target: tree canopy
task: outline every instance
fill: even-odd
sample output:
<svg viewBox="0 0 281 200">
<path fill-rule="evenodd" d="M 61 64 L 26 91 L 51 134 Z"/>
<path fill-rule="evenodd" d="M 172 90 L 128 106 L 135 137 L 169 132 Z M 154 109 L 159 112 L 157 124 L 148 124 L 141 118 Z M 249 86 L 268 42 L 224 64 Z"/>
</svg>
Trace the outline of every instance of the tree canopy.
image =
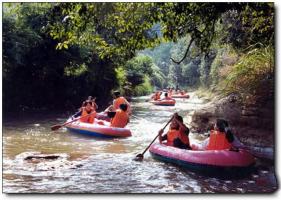
<svg viewBox="0 0 281 200">
<path fill-rule="evenodd" d="M 58 2 L 54 3 L 3 3 L 3 95 L 4 109 L 27 108 L 57 108 L 70 107 L 74 108 L 81 105 L 81 98 L 85 98 L 89 95 L 96 96 L 99 104 L 111 100 L 110 94 L 113 89 L 125 89 L 134 95 L 146 94 L 152 91 L 153 86 L 162 87 L 179 84 L 183 87 L 188 87 L 214 84 L 221 76 L 222 71 L 229 56 L 242 57 L 247 60 L 253 57 L 244 55 L 254 50 L 263 52 L 263 49 L 273 49 L 274 43 L 274 4 L 261 2 L 255 3 L 229 3 L 157 2 L 135 3 L 116 2 L 112 3 Z M 223 49 L 227 50 L 228 54 L 223 54 Z M 268 55 L 273 56 L 273 50 Z M 237 66 L 236 70 L 242 69 Z M 267 59 L 263 62 L 269 63 Z"/>
<path fill-rule="evenodd" d="M 187 45 L 186 53 L 180 61 L 173 61 L 179 64 L 182 62 L 193 42 L 200 48 L 202 52 L 207 52 L 215 39 L 220 36 L 221 31 L 227 31 L 232 30 L 233 34 L 238 29 L 239 34 L 234 41 L 232 35 L 226 35 L 225 40 L 232 43 L 235 47 L 245 47 L 261 42 L 266 45 L 272 43 L 274 35 L 273 18 L 273 3 L 94 3 L 76 3 L 70 4 L 61 3 L 54 8 L 60 9 L 63 14 L 64 19 L 60 22 L 56 22 L 51 25 L 51 35 L 55 38 L 60 38 L 59 48 L 67 48 L 69 44 L 86 44 L 91 46 L 98 54 L 102 58 L 115 56 L 127 59 L 135 55 L 135 51 L 151 47 L 163 40 L 168 40 L 176 42 L 180 38 L 188 35 L 191 39 Z M 236 23 L 227 23 L 236 17 Z M 223 24 L 219 27 L 217 23 Z"/>
</svg>

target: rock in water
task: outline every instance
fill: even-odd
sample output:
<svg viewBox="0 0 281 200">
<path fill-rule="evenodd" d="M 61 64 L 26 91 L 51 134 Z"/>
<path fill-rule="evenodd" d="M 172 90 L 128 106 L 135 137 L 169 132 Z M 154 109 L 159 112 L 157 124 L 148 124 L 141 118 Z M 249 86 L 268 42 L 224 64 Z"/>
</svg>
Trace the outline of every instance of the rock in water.
<svg viewBox="0 0 281 200">
<path fill-rule="evenodd" d="M 67 169 L 74 169 L 79 168 L 83 166 L 82 161 L 68 161 L 69 155 L 64 153 L 59 154 L 44 154 L 40 152 L 24 152 L 16 156 L 15 162 L 19 164 L 20 163 L 26 163 L 23 165 L 27 167 L 32 171 L 43 171 Z"/>
</svg>

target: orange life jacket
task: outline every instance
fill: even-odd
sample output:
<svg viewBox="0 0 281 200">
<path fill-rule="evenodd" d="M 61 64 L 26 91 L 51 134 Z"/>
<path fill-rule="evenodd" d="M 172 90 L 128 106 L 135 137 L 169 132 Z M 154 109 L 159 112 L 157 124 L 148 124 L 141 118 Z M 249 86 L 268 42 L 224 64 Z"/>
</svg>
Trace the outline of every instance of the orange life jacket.
<svg viewBox="0 0 281 200">
<path fill-rule="evenodd" d="M 154 100 L 159 100 L 161 95 L 158 91 L 155 95 Z"/>
<path fill-rule="evenodd" d="M 112 120 L 111 119 L 111 123 L 110 126 L 113 127 L 118 127 L 123 128 L 127 125 L 129 118 L 127 112 L 122 111 L 121 109 L 118 109 L 117 108 L 116 113 Z"/>
<path fill-rule="evenodd" d="M 84 107 L 82 108 L 82 112 L 81 116 L 80 121 L 86 123 L 93 123 L 96 116 L 96 111 L 92 110 L 88 113 Z M 83 117 L 86 116 L 88 117 Z M 91 115 L 90 113 L 91 111 Z"/>
<path fill-rule="evenodd" d="M 122 104 L 127 104 L 128 107 L 127 112 L 131 111 L 130 110 L 130 105 L 127 100 L 123 97 L 119 97 L 113 101 L 113 106 L 114 110 L 116 110 L 120 108 L 118 107 Z"/>
<path fill-rule="evenodd" d="M 209 143 L 207 147 L 207 150 L 220 150 L 227 149 L 231 148 L 232 145 L 228 141 L 224 132 L 220 132 L 218 131 L 212 130 L 210 134 Z"/>
<path fill-rule="evenodd" d="M 187 135 L 183 132 L 180 130 L 170 129 L 168 133 L 167 134 L 167 145 L 169 146 L 173 146 L 174 144 L 174 140 L 178 138 L 180 139 L 182 143 L 186 145 L 188 147 L 190 147 L 189 139 Z"/>
<path fill-rule="evenodd" d="M 179 138 L 180 140 L 181 134 L 179 130 L 171 129 L 170 129 L 167 134 L 167 145 L 172 146 L 173 146 L 173 143 L 176 138 Z"/>
</svg>

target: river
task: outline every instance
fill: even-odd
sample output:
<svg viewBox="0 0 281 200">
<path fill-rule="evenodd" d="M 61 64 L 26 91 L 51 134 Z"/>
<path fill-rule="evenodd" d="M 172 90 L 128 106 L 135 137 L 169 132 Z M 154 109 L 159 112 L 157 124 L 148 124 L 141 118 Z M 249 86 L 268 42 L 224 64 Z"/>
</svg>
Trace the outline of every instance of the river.
<svg viewBox="0 0 281 200">
<path fill-rule="evenodd" d="M 64 128 L 54 131 L 50 130 L 51 125 L 64 123 L 68 116 L 64 114 L 51 114 L 15 115 L 15 118 L 3 118 L 3 193 L 10 193 L 267 193 L 275 191 L 277 187 L 274 164 L 258 160 L 254 171 L 246 177 L 235 179 L 222 179 L 214 177 L 209 177 L 194 173 L 173 165 L 154 160 L 147 150 L 142 162 L 134 161 L 135 156 L 143 151 L 169 119 L 175 111 L 182 115 L 186 115 L 202 106 L 203 102 L 192 94 L 189 100 L 178 100 L 175 107 L 166 107 L 156 106 L 145 101 L 147 97 L 134 98 L 132 103 L 133 113 L 128 126 L 132 132 L 132 137 L 120 139 L 98 139 L 79 135 L 69 132 Z M 30 155 L 34 155 L 35 153 L 60 155 L 59 159 L 30 161 L 23 159 Z"/>
</svg>

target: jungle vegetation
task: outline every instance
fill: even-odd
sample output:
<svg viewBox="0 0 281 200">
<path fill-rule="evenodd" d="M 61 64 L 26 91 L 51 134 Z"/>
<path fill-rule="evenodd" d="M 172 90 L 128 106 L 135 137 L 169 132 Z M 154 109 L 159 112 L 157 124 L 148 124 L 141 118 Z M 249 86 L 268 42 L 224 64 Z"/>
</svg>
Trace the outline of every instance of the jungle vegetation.
<svg viewBox="0 0 281 200">
<path fill-rule="evenodd" d="M 265 2 L 251 3 L 154 3 L 58 3 L 34 3 L 3 3 L 2 69 L 3 95 L 3 111 L 14 111 L 38 109 L 59 110 L 76 108 L 80 106 L 83 99 L 90 95 L 97 97 L 97 103 L 102 105 L 111 100 L 111 91 L 118 89 L 128 96 L 146 95 L 158 88 L 171 87 L 179 87 L 187 90 L 201 87 L 223 94 L 238 93 L 245 99 L 273 99 L 274 77 L 274 4 Z"/>
</svg>

